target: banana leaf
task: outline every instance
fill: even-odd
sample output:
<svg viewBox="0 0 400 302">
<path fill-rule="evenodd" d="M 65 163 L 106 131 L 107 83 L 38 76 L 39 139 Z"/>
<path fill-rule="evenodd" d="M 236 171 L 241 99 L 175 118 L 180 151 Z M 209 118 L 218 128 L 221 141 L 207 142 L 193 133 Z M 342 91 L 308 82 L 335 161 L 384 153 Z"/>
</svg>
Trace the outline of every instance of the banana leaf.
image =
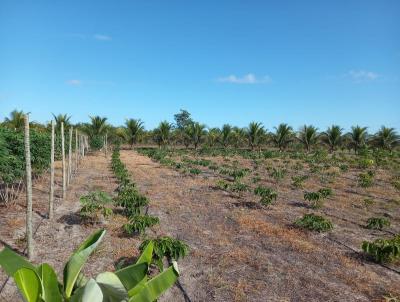
<svg viewBox="0 0 400 302">
<path fill-rule="evenodd" d="M 131 290 L 133 288 L 143 281 L 144 278 L 147 282 L 147 272 L 151 262 L 152 258 L 154 244 L 151 240 L 145 248 L 135 264 L 124 268 L 117 271 L 115 273 L 121 281 L 127 291 Z"/>
<path fill-rule="evenodd" d="M 33 269 L 23 267 L 17 271 L 13 276 L 15 282 L 19 290 L 22 294 L 27 302 L 40 302 L 40 297 L 42 293 L 42 287 L 39 276 L 37 274 Z"/>
<path fill-rule="evenodd" d="M 124 286 L 121 282 L 117 275 L 111 272 L 105 272 L 100 274 L 96 278 L 96 282 L 100 287 L 102 291 L 103 295 L 103 302 L 119 302 L 128 300 L 128 295 L 127 291 Z"/>
<path fill-rule="evenodd" d="M 5 247 L 0 253 L 0 266 L 3 268 L 7 275 L 12 277 L 19 269 L 24 268 L 22 267 L 33 269 L 31 270 L 36 270 L 34 266 L 28 261 L 26 259 L 7 247 Z"/>
<path fill-rule="evenodd" d="M 100 287 L 94 279 L 90 279 L 85 286 L 80 288 L 75 291 L 73 295 L 69 301 L 72 302 L 103 302 L 103 295 L 102 291 Z"/>
<path fill-rule="evenodd" d="M 155 301 L 158 297 L 171 287 L 173 286 L 179 276 L 179 271 L 176 262 L 174 261 L 172 266 L 171 266 L 155 277 L 141 286 L 136 287 L 130 291 L 128 293 L 130 297 L 129 302 L 151 302 Z"/>
<path fill-rule="evenodd" d="M 42 286 L 43 290 L 42 297 L 43 300 L 47 302 L 61 302 L 62 300 L 62 296 L 59 289 L 59 283 L 57 279 L 57 275 L 56 274 L 51 266 L 45 263 L 39 266 L 37 270 Z"/>
<path fill-rule="evenodd" d="M 64 281 L 64 286 L 65 296 L 68 300 L 70 298 L 76 281 L 83 266 L 87 260 L 90 255 L 97 246 L 105 234 L 106 230 L 99 230 L 92 234 L 77 250 L 70 258 L 66 264 L 64 268 L 64 275 L 63 273 Z M 96 284 L 97 288 L 99 286 Z"/>
</svg>

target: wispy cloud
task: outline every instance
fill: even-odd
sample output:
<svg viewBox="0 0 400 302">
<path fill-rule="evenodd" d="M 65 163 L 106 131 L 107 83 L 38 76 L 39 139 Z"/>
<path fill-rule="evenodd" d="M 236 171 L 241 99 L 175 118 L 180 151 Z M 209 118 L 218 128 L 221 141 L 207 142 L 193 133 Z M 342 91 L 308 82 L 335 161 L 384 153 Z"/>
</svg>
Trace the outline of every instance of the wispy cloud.
<svg viewBox="0 0 400 302">
<path fill-rule="evenodd" d="M 108 35 L 100 34 L 96 34 L 92 37 L 95 39 L 101 41 L 108 41 L 112 40 L 112 37 Z"/>
<path fill-rule="evenodd" d="M 382 77 L 382 76 L 375 72 L 363 70 L 351 70 L 345 75 L 350 78 L 355 82 L 369 82 L 374 81 Z"/>
<path fill-rule="evenodd" d="M 240 84 L 251 84 L 270 83 L 271 81 L 271 77 L 267 75 L 260 78 L 251 73 L 250 73 L 240 77 L 239 75 L 239 77 L 235 75 L 230 75 L 225 77 L 221 77 L 216 80 L 219 82 L 229 83 Z"/>
<path fill-rule="evenodd" d="M 77 79 L 69 79 L 71 80 L 67 80 L 66 83 L 67 84 L 73 86 L 80 86 L 82 83 L 82 81 Z"/>
</svg>

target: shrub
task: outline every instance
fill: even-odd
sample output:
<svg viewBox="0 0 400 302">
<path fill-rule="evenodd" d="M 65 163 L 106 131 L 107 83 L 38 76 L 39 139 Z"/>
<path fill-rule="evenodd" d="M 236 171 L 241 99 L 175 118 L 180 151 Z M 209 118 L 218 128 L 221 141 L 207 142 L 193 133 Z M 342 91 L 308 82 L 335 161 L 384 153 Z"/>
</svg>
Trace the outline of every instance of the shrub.
<svg viewBox="0 0 400 302">
<path fill-rule="evenodd" d="M 154 242 L 153 256 L 154 264 L 156 264 L 161 272 L 163 269 L 163 258 L 165 257 L 169 260 L 174 260 L 176 261 L 188 255 L 189 249 L 188 245 L 182 241 L 166 236 L 155 239 L 143 241 L 139 248 L 142 251 L 147 245 L 150 241 Z"/>
<path fill-rule="evenodd" d="M 229 188 L 231 191 L 236 192 L 242 192 L 249 191 L 249 186 L 245 184 L 238 181 L 236 181 L 230 185 Z"/>
<path fill-rule="evenodd" d="M 339 167 L 342 172 L 347 172 L 349 169 L 348 165 L 344 164 L 341 164 Z"/>
<path fill-rule="evenodd" d="M 303 186 L 304 181 L 309 178 L 308 177 L 307 175 L 302 175 L 300 176 L 293 176 L 292 179 L 292 185 L 297 188 L 302 188 Z"/>
<path fill-rule="evenodd" d="M 374 177 L 374 173 L 371 171 L 366 172 L 368 173 L 363 173 L 359 174 L 358 181 L 359 185 L 364 188 L 371 187 L 373 184 Z"/>
<path fill-rule="evenodd" d="M 369 198 L 365 198 L 364 201 L 364 205 L 367 209 L 368 208 L 374 204 L 375 202 L 373 199 Z"/>
<path fill-rule="evenodd" d="M 312 214 L 306 214 L 301 218 L 295 221 L 295 226 L 303 228 L 310 230 L 321 232 L 325 232 L 330 230 L 333 229 L 333 224 L 327 219 L 321 216 L 316 215 L 311 213 Z"/>
<path fill-rule="evenodd" d="M 157 217 L 146 215 L 133 215 L 135 216 L 131 216 L 128 223 L 123 225 L 124 230 L 127 234 L 131 235 L 135 233 L 144 233 L 145 229 L 159 223 L 159 218 Z"/>
<path fill-rule="evenodd" d="M 305 192 L 304 195 L 304 199 L 311 202 L 311 206 L 314 208 L 319 208 L 323 206 L 323 198 L 320 192 Z"/>
<path fill-rule="evenodd" d="M 197 175 L 201 173 L 201 170 L 200 170 L 196 168 L 192 168 L 188 171 L 192 174 Z"/>
<path fill-rule="evenodd" d="M 385 227 L 389 227 L 390 226 L 390 222 L 387 218 L 379 217 L 372 217 L 367 220 L 367 228 L 370 229 L 381 230 Z"/>
<path fill-rule="evenodd" d="M 218 180 L 216 183 L 216 187 L 222 190 L 227 190 L 229 187 L 229 183 L 224 180 Z"/>
<path fill-rule="evenodd" d="M 366 241 L 362 242 L 362 248 L 365 253 L 373 258 L 377 262 L 381 263 L 382 262 L 390 262 L 400 258 L 400 234 L 399 234 L 390 239 L 378 239 L 372 242 Z"/>
<path fill-rule="evenodd" d="M 286 170 L 282 169 L 278 169 L 274 167 L 271 172 L 270 175 L 272 177 L 277 181 L 278 181 L 284 178 L 285 174 L 286 174 Z"/>
<path fill-rule="evenodd" d="M 87 222 L 94 223 L 98 222 L 101 218 L 101 216 L 106 217 L 110 216 L 113 212 L 111 208 L 112 200 L 111 196 L 105 192 L 100 191 L 96 191 L 88 194 L 84 196 L 80 197 L 80 202 L 82 206 L 80 210 L 80 215 L 83 220 Z"/>
<path fill-rule="evenodd" d="M 276 193 L 273 189 L 261 186 L 259 186 L 254 189 L 254 194 L 259 196 L 261 197 L 260 202 L 261 204 L 265 205 L 269 205 L 274 201 L 276 201 L 277 197 L 277 191 Z"/>
<path fill-rule="evenodd" d="M 371 168 L 374 164 L 374 160 L 366 158 L 364 158 L 360 160 L 359 163 L 358 162 L 360 168 L 363 169 Z"/>
<path fill-rule="evenodd" d="M 321 198 L 326 198 L 332 196 L 333 194 L 332 189 L 330 188 L 322 188 L 318 190 L 318 193 L 323 197 Z"/>
</svg>

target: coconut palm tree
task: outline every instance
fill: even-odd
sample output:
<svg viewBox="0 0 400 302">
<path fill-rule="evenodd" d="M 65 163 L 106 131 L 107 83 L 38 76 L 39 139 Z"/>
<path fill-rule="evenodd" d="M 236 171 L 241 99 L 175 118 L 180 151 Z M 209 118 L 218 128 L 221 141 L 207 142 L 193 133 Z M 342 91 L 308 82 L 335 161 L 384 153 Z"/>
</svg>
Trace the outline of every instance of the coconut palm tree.
<svg viewBox="0 0 400 302">
<path fill-rule="evenodd" d="M 66 114 L 60 114 L 56 115 L 52 113 L 53 116 L 56 124 L 56 126 L 55 128 L 57 132 L 60 132 L 61 130 L 61 123 L 65 124 L 64 125 L 64 130 L 69 129 L 71 125 L 70 121 L 71 117 Z"/>
<path fill-rule="evenodd" d="M 394 128 L 390 128 L 388 127 L 382 126 L 377 133 L 373 136 L 372 141 L 372 143 L 378 147 L 389 150 L 392 150 L 393 148 L 394 147 L 400 143 L 400 137 L 397 133 Z"/>
<path fill-rule="evenodd" d="M 126 129 L 125 130 L 127 139 L 132 148 L 133 146 L 133 145 L 137 143 L 138 139 L 143 132 L 144 128 L 144 123 L 139 119 L 127 119 L 125 122 Z"/>
<path fill-rule="evenodd" d="M 262 138 L 264 134 L 264 128 L 260 122 L 251 122 L 246 130 L 249 146 L 250 146 L 251 150 L 255 150 L 253 149 L 261 144 L 261 142 Z"/>
<path fill-rule="evenodd" d="M 300 130 L 298 134 L 298 138 L 301 143 L 303 144 L 306 149 L 307 152 L 309 152 L 312 146 L 316 144 L 317 143 L 319 138 L 318 129 L 315 127 L 311 125 L 304 125 Z"/>
<path fill-rule="evenodd" d="M 20 131 L 24 129 L 24 115 L 30 113 L 24 113 L 23 111 L 13 110 L 9 115 L 8 119 L 6 116 L 4 123 L 6 126 L 16 131 Z"/>
<path fill-rule="evenodd" d="M 343 139 L 342 134 L 343 129 L 340 126 L 336 125 L 332 125 L 332 126 L 328 128 L 325 132 L 322 133 L 322 138 L 323 142 L 329 146 L 330 150 L 330 152 L 334 152 L 335 149 L 341 144 Z"/>
<path fill-rule="evenodd" d="M 200 124 L 199 122 L 194 122 L 190 124 L 189 128 L 188 133 L 190 136 L 195 149 L 197 149 L 198 146 L 201 142 L 206 133 L 206 128 L 204 124 Z"/>
<path fill-rule="evenodd" d="M 224 124 L 221 129 L 221 133 L 220 138 L 221 143 L 225 149 L 228 145 L 229 145 L 231 137 L 232 131 L 232 126 L 228 124 Z"/>
<path fill-rule="evenodd" d="M 172 125 L 167 121 L 161 121 L 159 125 L 154 131 L 156 143 L 157 142 L 160 148 L 162 146 L 164 147 L 169 144 L 171 133 Z"/>
<path fill-rule="evenodd" d="M 283 123 L 281 123 L 278 127 L 274 127 L 275 131 L 275 133 L 271 133 L 271 137 L 274 144 L 278 147 L 280 151 L 282 151 L 286 148 L 289 143 L 293 141 L 294 136 L 292 127 L 287 124 Z"/>
<path fill-rule="evenodd" d="M 367 127 L 361 127 L 357 125 L 352 127 L 350 132 L 347 134 L 350 144 L 350 146 L 354 149 L 355 153 L 358 153 L 358 151 L 361 147 L 365 145 L 368 135 L 367 131 Z"/>
<path fill-rule="evenodd" d="M 246 137 L 246 133 L 245 129 L 238 127 L 233 127 L 232 130 L 231 140 L 236 149 L 237 148 L 244 142 Z"/>
<path fill-rule="evenodd" d="M 207 134 L 207 143 L 209 147 L 214 147 L 219 140 L 221 133 L 220 129 L 216 128 L 210 128 Z"/>
</svg>

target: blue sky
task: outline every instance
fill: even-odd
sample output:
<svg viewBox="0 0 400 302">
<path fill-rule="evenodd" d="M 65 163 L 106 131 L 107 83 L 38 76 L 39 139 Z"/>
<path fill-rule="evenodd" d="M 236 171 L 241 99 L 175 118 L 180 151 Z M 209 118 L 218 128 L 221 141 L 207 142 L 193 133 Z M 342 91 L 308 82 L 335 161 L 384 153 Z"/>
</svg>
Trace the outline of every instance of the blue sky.
<svg viewBox="0 0 400 302">
<path fill-rule="evenodd" d="M 261 121 L 269 130 L 281 122 L 287 122 L 296 128 L 303 124 L 313 124 L 323 129 L 334 122 L 347 129 L 352 125 L 359 124 L 375 130 L 383 124 L 400 129 L 400 1 L 203 1 L 33 1 L 1 0 L 0 8 L 0 121 L 14 108 L 30 111 L 33 120 L 44 122 L 50 120 L 52 113 L 70 113 L 74 122 L 88 120 L 88 115 L 106 115 L 114 125 L 122 124 L 126 118 L 141 118 L 148 129 L 165 119 L 172 121 L 173 115 L 181 108 L 189 110 L 195 119 L 210 126 L 219 126 L 227 122 L 244 127 L 251 121 Z"/>
</svg>

